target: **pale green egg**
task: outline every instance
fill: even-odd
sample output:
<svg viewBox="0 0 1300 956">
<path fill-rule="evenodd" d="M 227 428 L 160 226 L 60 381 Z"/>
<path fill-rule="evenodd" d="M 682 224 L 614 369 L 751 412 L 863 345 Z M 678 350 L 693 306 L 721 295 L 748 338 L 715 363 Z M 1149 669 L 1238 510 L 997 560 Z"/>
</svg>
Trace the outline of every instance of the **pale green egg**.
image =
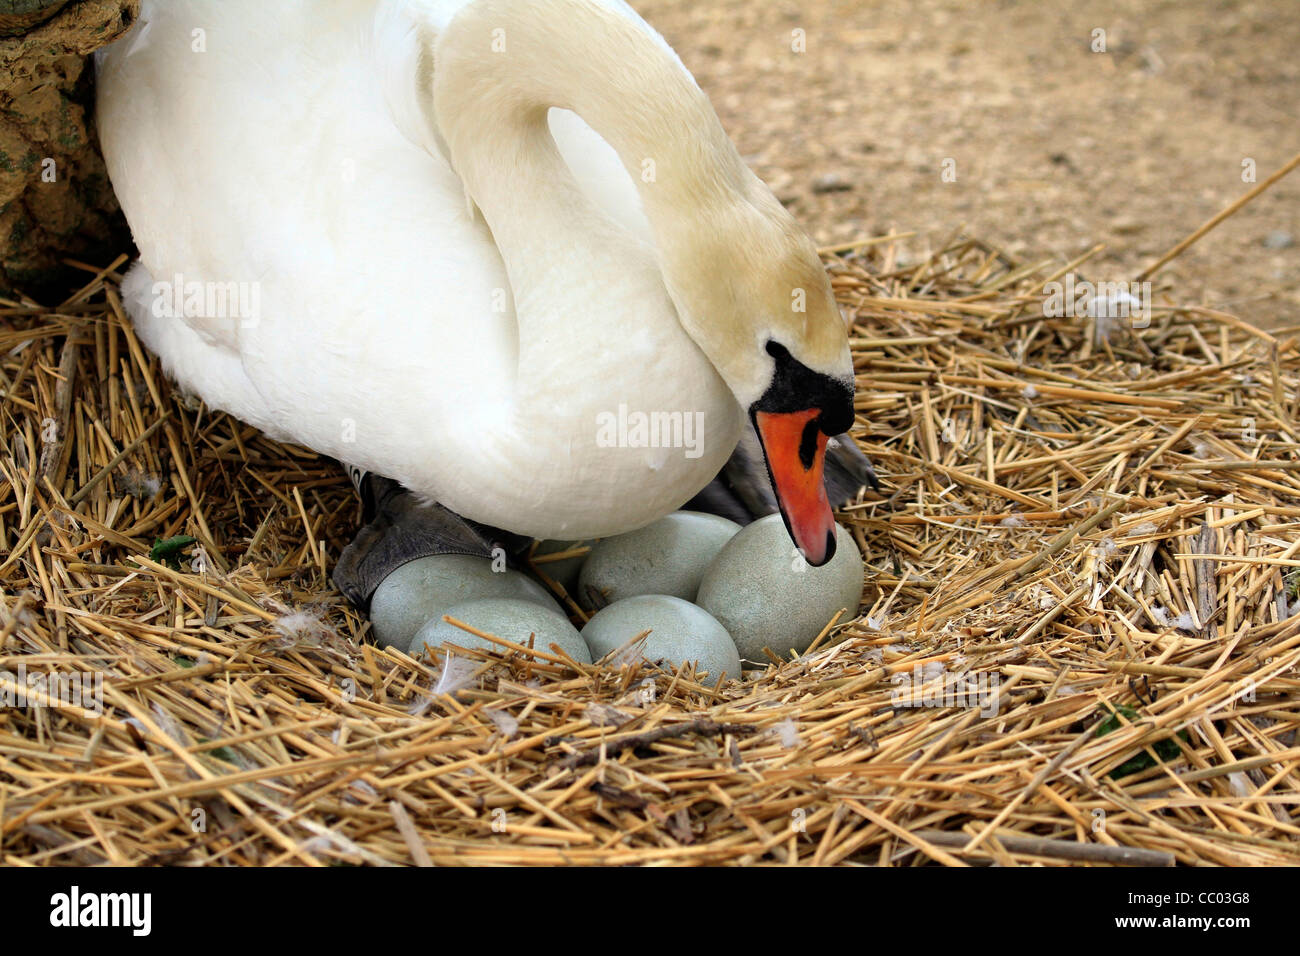
<svg viewBox="0 0 1300 956">
<path fill-rule="evenodd" d="M 550 645 L 556 644 L 569 656 L 581 663 L 591 663 L 591 657 L 586 644 L 575 627 L 561 614 L 532 601 L 515 598 L 484 598 L 460 603 L 449 607 L 436 618 L 427 621 L 412 640 L 409 650 L 411 657 L 421 657 L 427 647 L 441 647 L 445 642 L 466 648 L 503 651 L 509 650 L 441 619 L 449 616 L 477 629 L 523 646 L 528 646 L 532 636 L 532 647 L 551 654 Z"/>
<path fill-rule="evenodd" d="M 582 606 L 589 609 L 593 606 L 588 587 L 595 587 L 609 604 L 632 596 L 650 594 L 670 595 L 690 601 L 695 599 L 704 573 L 727 541 L 740 531 L 740 525 L 725 518 L 700 512 L 680 511 L 668 515 L 641 529 L 599 541 L 594 546 L 579 575 L 577 598 Z"/>
<path fill-rule="evenodd" d="M 525 575 L 513 570 L 494 571 L 491 560 L 468 555 L 444 554 L 419 558 L 401 565 L 386 577 L 376 590 L 371 601 L 370 618 L 376 641 L 380 647 L 395 645 L 405 649 L 425 623 L 440 616 L 451 606 L 477 598 L 506 597 L 524 599 L 559 613 L 559 607 L 542 586 Z"/>
<path fill-rule="evenodd" d="M 741 677 L 741 663 L 734 643 L 724 627 L 707 612 L 690 602 L 668 595 L 637 595 L 614 603 L 595 614 L 581 631 L 594 659 L 598 659 L 620 647 L 643 631 L 650 630 L 641 654 L 652 663 L 661 660 L 674 669 L 685 661 L 696 661 L 711 682 L 724 673 L 730 678 Z"/>
<path fill-rule="evenodd" d="M 842 526 L 836 525 L 836 553 L 830 562 L 819 568 L 808 565 L 795 549 L 780 514 L 765 517 L 745 527 L 727 543 L 705 574 L 696 601 L 729 631 L 743 659 L 765 664 L 764 646 L 786 660 L 791 649 L 802 653 L 841 608 L 846 608 L 842 623 L 855 616 L 862 595 L 864 564 L 853 537 Z"/>
<path fill-rule="evenodd" d="M 533 562 L 539 570 L 562 586 L 570 596 L 576 596 L 579 574 L 594 542 L 585 540 L 581 541 L 559 540 L 548 539 L 538 541 L 533 554 Z M 549 561 L 542 559 L 549 555 L 557 554 L 580 549 L 583 553 L 570 557 Z"/>
</svg>

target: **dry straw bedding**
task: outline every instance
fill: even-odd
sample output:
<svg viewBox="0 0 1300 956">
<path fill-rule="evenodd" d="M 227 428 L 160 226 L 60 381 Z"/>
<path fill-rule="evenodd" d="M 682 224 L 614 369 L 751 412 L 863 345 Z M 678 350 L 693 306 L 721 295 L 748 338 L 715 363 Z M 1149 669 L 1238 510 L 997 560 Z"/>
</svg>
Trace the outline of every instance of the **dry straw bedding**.
<svg viewBox="0 0 1300 956">
<path fill-rule="evenodd" d="M 336 463 L 276 442 L 175 392 L 132 334 L 114 290 L 122 265 L 86 270 L 87 286 L 57 308 L 0 302 L 4 447 L 0 454 L 0 671 L 103 672 L 103 716 L 68 706 L 0 708 L 0 861 L 6 864 L 873 864 L 1090 863 L 1280 864 L 1300 862 L 1299 617 L 1286 593 L 1300 573 L 1299 356 L 1294 330 L 1263 331 L 1221 311 L 1157 304 L 1146 329 L 1120 322 L 1099 339 L 1094 319 L 1044 316 L 1043 282 L 1088 266 L 1012 262 L 977 241 L 958 237 L 924 261 L 904 266 L 892 239 L 827 254 L 837 295 L 853 317 L 860 439 L 884 484 L 841 515 L 868 556 L 863 614 L 830 627 L 810 652 L 731 683 L 637 665 L 583 666 L 543 649 L 506 647 L 465 673 L 367 644 L 365 621 L 330 589 L 328 571 L 359 519 L 353 491 Z M 934 693 L 960 675 L 998 689 L 996 704 L 972 707 Z M 156 539 L 197 538 L 177 567 L 148 557 Z"/>
</svg>

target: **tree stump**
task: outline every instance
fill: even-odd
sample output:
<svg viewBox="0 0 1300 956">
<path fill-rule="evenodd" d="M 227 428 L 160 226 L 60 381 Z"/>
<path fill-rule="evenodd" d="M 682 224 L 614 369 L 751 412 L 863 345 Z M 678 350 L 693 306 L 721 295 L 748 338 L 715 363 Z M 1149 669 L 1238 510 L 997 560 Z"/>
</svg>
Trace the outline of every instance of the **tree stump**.
<svg viewBox="0 0 1300 956">
<path fill-rule="evenodd" d="M 65 258 L 102 262 L 131 246 L 129 233 L 113 193 L 99 149 L 93 121 L 93 66 L 88 55 L 123 34 L 138 17 L 140 0 L 0 0 L 0 295 L 20 290 L 36 296 L 66 288 L 74 280 Z"/>
</svg>

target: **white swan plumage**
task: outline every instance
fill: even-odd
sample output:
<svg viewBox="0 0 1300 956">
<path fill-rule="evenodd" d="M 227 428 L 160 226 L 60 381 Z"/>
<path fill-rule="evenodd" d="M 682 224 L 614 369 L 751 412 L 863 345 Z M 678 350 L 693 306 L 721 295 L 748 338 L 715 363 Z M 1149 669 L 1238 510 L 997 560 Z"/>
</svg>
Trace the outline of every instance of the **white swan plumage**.
<svg viewBox="0 0 1300 956">
<path fill-rule="evenodd" d="M 123 283 L 123 299 L 138 335 L 185 389 L 269 433 L 385 476 L 475 521 L 538 537 L 593 537 L 637 528 L 682 505 L 717 473 L 736 445 L 747 412 L 756 417 L 787 525 L 817 564 L 829 510 L 819 496 L 824 439 L 852 422 L 852 369 L 845 327 L 812 244 L 739 157 L 697 84 L 664 40 L 620 0 L 146 0 L 135 28 L 99 55 L 97 112 L 103 153 L 141 256 Z M 703 423 L 695 450 L 609 442 L 599 426 L 623 410 Z M 193 286 L 207 306 L 185 307 Z"/>
</svg>

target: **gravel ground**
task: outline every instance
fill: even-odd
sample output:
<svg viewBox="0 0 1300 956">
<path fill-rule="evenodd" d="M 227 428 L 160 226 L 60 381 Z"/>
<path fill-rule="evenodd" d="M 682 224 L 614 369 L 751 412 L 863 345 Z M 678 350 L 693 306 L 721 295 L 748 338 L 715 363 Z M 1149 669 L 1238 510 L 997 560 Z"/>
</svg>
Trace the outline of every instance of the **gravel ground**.
<svg viewBox="0 0 1300 956">
<path fill-rule="evenodd" d="M 704 87 L 743 154 L 821 243 L 895 231 L 917 231 L 916 259 L 959 226 L 1023 257 L 1067 260 L 1100 241 L 1107 247 L 1082 270 L 1093 280 L 1125 281 L 1252 185 L 1243 181 L 1243 162 L 1252 160 L 1261 181 L 1300 148 L 1300 4 L 1293 0 L 1194 2 L 1190 0 L 930 0 L 843 2 L 832 0 L 632 0 L 673 45 Z M 1300 170 L 1249 204 L 1159 274 L 1180 302 L 1208 302 L 1269 326 L 1300 324 Z M 1093 52 L 1094 30 L 1105 30 L 1105 52 Z"/>
</svg>

